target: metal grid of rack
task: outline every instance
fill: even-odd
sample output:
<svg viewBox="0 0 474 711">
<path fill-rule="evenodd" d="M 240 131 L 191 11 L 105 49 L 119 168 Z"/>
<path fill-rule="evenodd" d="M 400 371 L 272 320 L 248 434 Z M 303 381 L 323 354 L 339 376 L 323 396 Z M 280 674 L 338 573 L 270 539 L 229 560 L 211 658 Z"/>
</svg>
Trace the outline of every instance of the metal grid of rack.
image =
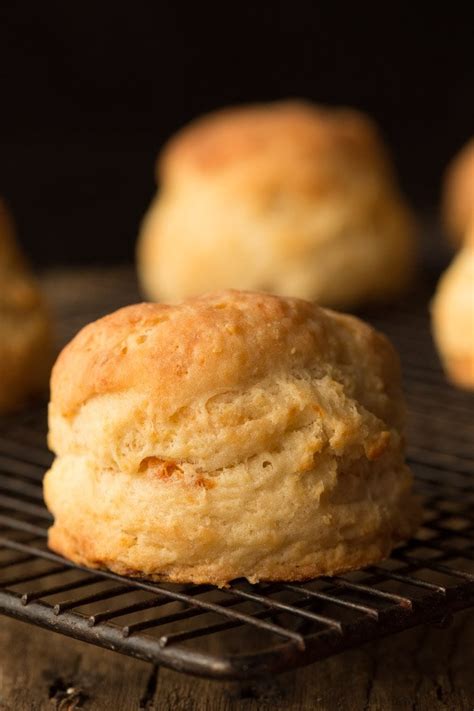
<svg viewBox="0 0 474 711">
<path fill-rule="evenodd" d="M 124 578 L 106 571 L 86 570 L 50 552 L 46 545 L 46 531 L 51 519 L 42 502 L 41 479 L 52 458 L 45 447 L 46 411 L 41 407 L 0 422 L 0 612 L 97 645 L 186 672 L 216 678 L 238 679 L 279 672 L 320 659 L 364 642 L 426 622 L 445 623 L 455 611 L 474 605 L 474 398 L 451 387 L 444 378 L 431 342 L 425 299 L 419 298 L 416 304 L 368 316 L 374 324 L 389 334 L 401 352 L 409 409 L 409 457 L 425 507 L 425 522 L 414 539 L 394 552 L 391 558 L 377 566 L 334 578 L 322 578 L 302 584 L 250 584 L 241 580 L 222 590 L 207 585 L 191 586 L 160 584 Z M 83 323 L 135 298 L 131 278 L 103 279 L 100 293 L 62 305 L 61 338 L 65 341 Z"/>
</svg>

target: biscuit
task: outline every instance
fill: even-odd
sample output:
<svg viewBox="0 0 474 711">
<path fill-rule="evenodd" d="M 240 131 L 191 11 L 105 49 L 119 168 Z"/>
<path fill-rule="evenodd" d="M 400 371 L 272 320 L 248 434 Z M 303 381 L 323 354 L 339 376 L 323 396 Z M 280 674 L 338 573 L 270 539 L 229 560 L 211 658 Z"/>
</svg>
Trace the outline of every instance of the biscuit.
<svg viewBox="0 0 474 711">
<path fill-rule="evenodd" d="M 13 226 L 5 205 L 0 200 L 0 400 L 0 415 L 10 412 L 20 407 L 32 396 L 37 395 L 46 389 L 52 361 L 50 320 L 38 288 L 15 241 Z"/>
<path fill-rule="evenodd" d="M 443 194 L 443 218 L 446 229 L 454 244 L 459 245 L 463 240 L 467 233 L 470 223 L 474 221 L 474 138 L 472 138 L 454 158 L 446 171 Z"/>
<path fill-rule="evenodd" d="M 322 108 L 299 100 L 282 102 L 222 110 L 194 122 L 179 132 L 164 149 L 157 166 L 160 188 L 142 224 L 137 253 L 139 274 L 144 292 L 150 299 L 175 301 L 213 289 L 230 288 L 258 290 L 305 298 L 332 307 L 353 307 L 369 301 L 387 300 L 403 290 L 413 275 L 415 256 L 415 222 L 396 184 L 390 161 L 376 128 L 367 116 L 354 110 Z"/>
<path fill-rule="evenodd" d="M 474 223 L 465 242 L 440 280 L 432 305 L 432 322 L 434 338 L 443 364 L 447 374 L 453 383 L 463 388 L 474 390 Z"/>
<path fill-rule="evenodd" d="M 57 456 L 44 481 L 45 501 L 55 520 L 48 537 L 50 548 L 78 563 L 157 580 L 224 585 L 238 576 L 251 580 L 299 580 L 365 566 L 386 557 L 394 545 L 410 536 L 418 522 L 418 510 L 412 494 L 412 476 L 404 461 L 403 426 L 404 413 L 398 359 L 387 339 L 356 318 L 332 312 L 302 300 L 245 292 L 223 290 L 173 306 L 148 303 L 127 307 L 85 327 L 64 350 L 53 368 L 49 414 L 49 445 Z"/>
</svg>

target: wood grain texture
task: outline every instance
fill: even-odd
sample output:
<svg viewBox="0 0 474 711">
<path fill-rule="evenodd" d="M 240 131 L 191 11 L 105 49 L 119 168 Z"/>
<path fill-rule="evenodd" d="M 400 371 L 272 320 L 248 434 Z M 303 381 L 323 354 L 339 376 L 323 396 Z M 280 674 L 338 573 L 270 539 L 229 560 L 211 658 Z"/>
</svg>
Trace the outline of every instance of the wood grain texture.
<svg viewBox="0 0 474 711">
<path fill-rule="evenodd" d="M 263 681 L 244 683 L 220 683 L 184 676 L 163 668 L 158 668 L 5 618 L 0 619 L 0 711 L 43 711 L 84 709 L 98 711 L 202 711 L 266 711 L 283 709 L 307 711 L 472 711 L 474 707 L 474 616 L 472 612 L 459 615 L 451 627 L 444 629 L 428 626 L 406 632 L 323 661 L 309 667 Z"/>
</svg>

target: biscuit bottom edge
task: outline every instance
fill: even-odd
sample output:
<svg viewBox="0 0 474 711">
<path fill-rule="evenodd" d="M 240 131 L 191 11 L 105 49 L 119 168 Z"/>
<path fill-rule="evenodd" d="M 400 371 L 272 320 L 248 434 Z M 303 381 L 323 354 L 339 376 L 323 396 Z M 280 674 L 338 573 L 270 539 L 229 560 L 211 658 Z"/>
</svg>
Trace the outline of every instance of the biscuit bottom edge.
<svg viewBox="0 0 474 711">
<path fill-rule="evenodd" d="M 421 506 L 418 499 L 412 497 L 404 502 L 405 507 L 403 520 L 398 520 L 398 526 L 393 530 L 383 530 L 369 540 L 340 541 L 335 547 L 313 552 L 312 560 L 303 564 L 286 562 L 282 564 L 274 560 L 254 566 L 252 570 L 238 569 L 221 561 L 214 563 L 187 566 L 177 565 L 165 572 L 155 571 L 151 573 L 132 568 L 122 561 L 91 556 L 83 547 L 80 538 L 55 523 L 48 531 L 48 547 L 76 564 L 125 576 L 154 582 L 182 584 L 210 584 L 219 587 L 226 587 L 235 579 L 244 578 L 253 584 L 260 582 L 303 582 L 323 576 L 332 576 L 361 569 L 381 562 L 389 557 L 393 549 L 410 539 L 416 532 L 421 522 Z"/>
<path fill-rule="evenodd" d="M 448 378 L 454 385 L 463 389 L 474 391 L 474 357 L 464 356 L 459 357 L 453 356 L 442 355 L 443 367 Z"/>
</svg>

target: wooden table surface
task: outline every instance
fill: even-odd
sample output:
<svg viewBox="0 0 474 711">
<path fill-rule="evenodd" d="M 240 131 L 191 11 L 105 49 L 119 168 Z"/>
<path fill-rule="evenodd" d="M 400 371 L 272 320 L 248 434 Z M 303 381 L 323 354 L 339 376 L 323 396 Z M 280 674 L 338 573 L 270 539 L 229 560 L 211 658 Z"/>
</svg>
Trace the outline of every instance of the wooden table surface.
<svg viewBox="0 0 474 711">
<path fill-rule="evenodd" d="M 267 711 L 278 709 L 325 711 L 471 711 L 474 707 L 474 616 L 473 611 L 457 615 L 450 627 L 443 629 L 431 626 L 414 629 L 323 661 L 302 669 L 265 680 L 241 684 L 210 681 L 182 675 L 164 668 L 160 668 L 5 618 L 0 620 L 0 711 L 42 711 L 84 709 L 102 711 L 123 711 L 145 709 L 149 711 L 234 711 Z"/>
</svg>

